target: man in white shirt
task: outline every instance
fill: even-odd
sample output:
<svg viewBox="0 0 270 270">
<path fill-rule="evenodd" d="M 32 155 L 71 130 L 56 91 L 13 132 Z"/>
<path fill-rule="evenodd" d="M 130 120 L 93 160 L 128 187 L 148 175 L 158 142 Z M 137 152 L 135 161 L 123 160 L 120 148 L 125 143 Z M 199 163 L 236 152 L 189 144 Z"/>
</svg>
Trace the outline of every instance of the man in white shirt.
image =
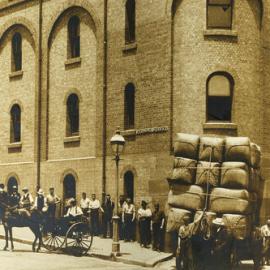
<svg viewBox="0 0 270 270">
<path fill-rule="evenodd" d="M 84 193 L 83 191 L 82 196 L 80 203 L 80 206 L 83 212 L 84 216 L 88 216 L 89 207 L 90 201 L 89 197 L 88 199 L 85 192 Z"/>
<path fill-rule="evenodd" d="M 77 218 L 82 216 L 83 214 L 83 213 L 82 209 L 78 206 L 76 204 L 76 199 L 72 198 L 70 200 L 70 207 L 69 207 L 67 212 L 65 216 L 65 217 L 69 217 L 72 220 L 77 219 Z"/>
<path fill-rule="evenodd" d="M 91 224 L 93 232 L 93 233 L 96 237 L 99 233 L 99 209 L 102 212 L 104 212 L 102 208 L 99 200 L 97 199 L 96 198 L 96 194 L 92 194 L 92 198 L 90 200 L 89 204 L 90 214 Z"/>
<path fill-rule="evenodd" d="M 263 238 L 263 252 L 265 255 L 265 260 L 267 265 L 269 265 L 270 259 L 270 219 L 268 219 L 266 224 L 261 227 L 261 234 Z"/>
<path fill-rule="evenodd" d="M 46 204 L 47 202 L 48 209 L 47 214 L 48 212 L 48 217 L 52 219 L 52 222 L 55 218 L 56 209 L 56 205 L 60 203 L 60 198 L 56 195 L 53 187 L 50 187 L 49 189 L 49 193 L 46 197 Z"/>
<path fill-rule="evenodd" d="M 130 198 L 127 198 L 125 203 L 123 204 L 122 221 L 123 225 L 124 223 L 124 240 L 128 242 L 134 239 L 133 230 L 133 226 L 136 214 L 135 210 L 135 206 L 132 203 Z"/>
<path fill-rule="evenodd" d="M 139 227 L 140 236 L 141 244 L 142 247 L 146 247 L 147 248 L 151 241 L 151 229 L 150 231 L 151 219 L 152 213 L 150 208 L 147 208 L 147 204 L 146 201 L 143 200 L 141 203 L 141 207 L 138 211 Z"/>
<path fill-rule="evenodd" d="M 30 193 L 28 188 L 26 187 L 22 188 L 23 194 L 20 200 L 20 209 L 17 211 L 21 214 L 25 216 L 30 217 L 31 215 L 30 210 L 33 205 L 34 201 L 32 195 Z"/>
</svg>

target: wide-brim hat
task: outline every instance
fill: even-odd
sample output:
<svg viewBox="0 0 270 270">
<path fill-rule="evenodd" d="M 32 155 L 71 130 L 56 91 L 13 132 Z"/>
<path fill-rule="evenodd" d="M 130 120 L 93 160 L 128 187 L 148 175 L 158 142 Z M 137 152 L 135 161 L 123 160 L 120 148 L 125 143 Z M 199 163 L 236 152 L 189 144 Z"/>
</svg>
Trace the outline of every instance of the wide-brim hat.
<svg viewBox="0 0 270 270">
<path fill-rule="evenodd" d="M 28 187 L 23 187 L 22 191 L 28 191 L 29 190 Z"/>
<path fill-rule="evenodd" d="M 39 189 L 37 193 L 39 195 L 44 195 L 44 193 L 42 189 Z"/>
<path fill-rule="evenodd" d="M 14 189 L 16 189 L 19 188 L 15 185 L 11 187 Z"/>
<path fill-rule="evenodd" d="M 70 198 L 69 201 L 69 203 L 76 203 L 76 199 L 74 198 Z"/>
<path fill-rule="evenodd" d="M 222 218 L 215 218 L 212 222 L 212 224 L 219 226 L 225 226 L 225 224 Z"/>
</svg>

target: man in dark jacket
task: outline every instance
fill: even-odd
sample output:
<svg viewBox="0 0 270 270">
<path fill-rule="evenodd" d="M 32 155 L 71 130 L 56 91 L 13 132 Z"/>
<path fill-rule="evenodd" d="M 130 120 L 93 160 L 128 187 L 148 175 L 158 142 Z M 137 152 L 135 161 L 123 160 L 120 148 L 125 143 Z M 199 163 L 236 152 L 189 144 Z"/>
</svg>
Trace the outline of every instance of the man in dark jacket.
<svg viewBox="0 0 270 270">
<path fill-rule="evenodd" d="M 112 219 L 114 207 L 115 206 L 113 200 L 112 202 L 111 198 L 109 194 L 107 194 L 105 200 L 105 201 L 102 206 L 103 211 L 104 209 L 103 218 L 103 234 L 104 238 L 112 238 Z"/>
</svg>

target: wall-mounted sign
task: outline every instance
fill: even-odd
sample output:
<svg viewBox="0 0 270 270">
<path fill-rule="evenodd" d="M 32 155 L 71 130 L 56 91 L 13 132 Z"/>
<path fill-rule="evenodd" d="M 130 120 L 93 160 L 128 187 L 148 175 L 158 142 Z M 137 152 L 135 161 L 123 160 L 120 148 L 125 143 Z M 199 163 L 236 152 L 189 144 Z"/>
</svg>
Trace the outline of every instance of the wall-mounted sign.
<svg viewBox="0 0 270 270">
<path fill-rule="evenodd" d="M 166 126 L 164 127 L 155 127 L 151 128 L 137 129 L 136 131 L 136 135 L 141 135 L 153 133 L 161 133 L 166 132 L 170 129 Z"/>
</svg>

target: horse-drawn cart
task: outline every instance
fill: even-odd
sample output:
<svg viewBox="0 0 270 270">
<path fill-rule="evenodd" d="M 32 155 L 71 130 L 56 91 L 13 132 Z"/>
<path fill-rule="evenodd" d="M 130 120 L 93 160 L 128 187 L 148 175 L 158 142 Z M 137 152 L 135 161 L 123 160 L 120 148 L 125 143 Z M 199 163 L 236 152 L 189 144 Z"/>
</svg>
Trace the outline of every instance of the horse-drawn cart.
<svg viewBox="0 0 270 270">
<path fill-rule="evenodd" d="M 61 251 L 65 253 L 71 254 L 75 256 L 82 256 L 87 254 L 91 247 L 93 240 L 93 236 L 89 220 L 89 218 L 84 217 L 79 220 L 73 220 L 71 221 L 66 218 L 60 218 L 53 220 L 48 220 L 43 228 L 42 235 L 42 239 L 43 247 L 50 251 L 54 252 Z"/>
</svg>

